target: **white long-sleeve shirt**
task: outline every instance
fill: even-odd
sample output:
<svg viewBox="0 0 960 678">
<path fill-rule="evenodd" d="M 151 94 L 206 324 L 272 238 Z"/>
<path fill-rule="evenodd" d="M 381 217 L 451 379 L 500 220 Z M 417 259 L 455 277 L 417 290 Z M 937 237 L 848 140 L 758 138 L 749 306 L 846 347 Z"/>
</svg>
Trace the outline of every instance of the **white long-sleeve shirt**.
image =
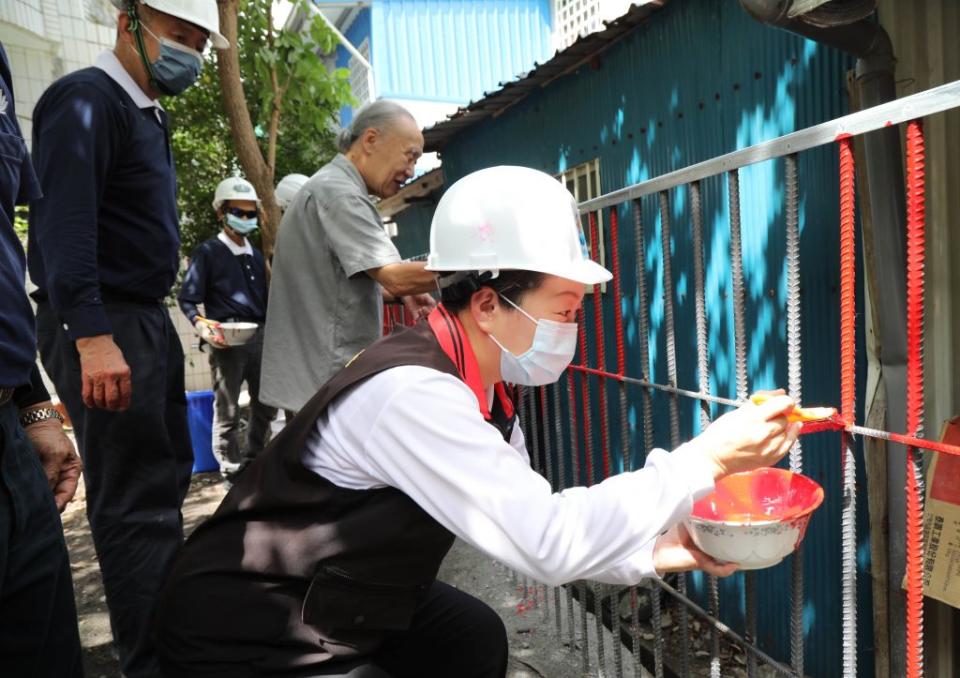
<svg viewBox="0 0 960 678">
<path fill-rule="evenodd" d="M 532 469 L 520 426 L 515 426 L 509 443 L 481 416 L 476 397 L 467 385 L 455 377 L 422 366 L 403 366 L 380 372 L 338 398 L 320 419 L 301 456 L 305 466 L 338 486 L 354 490 L 392 486 L 404 492 L 436 520 L 460 538 L 516 570 L 552 586 L 584 577 L 612 584 L 634 584 L 645 577 L 656 577 L 652 555 L 656 537 L 689 513 L 695 500 L 714 490 L 713 478 L 704 460 L 688 445 L 669 453 L 654 449 L 642 470 L 620 474 L 590 487 L 574 487 L 555 494 L 546 480 Z"/>
</svg>

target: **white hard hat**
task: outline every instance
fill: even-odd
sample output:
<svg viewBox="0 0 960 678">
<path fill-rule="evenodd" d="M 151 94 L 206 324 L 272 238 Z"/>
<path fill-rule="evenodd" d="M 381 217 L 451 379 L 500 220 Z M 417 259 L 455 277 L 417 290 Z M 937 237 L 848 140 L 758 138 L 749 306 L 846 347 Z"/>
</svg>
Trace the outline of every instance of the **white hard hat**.
<svg viewBox="0 0 960 678">
<path fill-rule="evenodd" d="M 609 281 L 612 276 L 609 271 L 590 259 L 574 198 L 556 178 L 537 170 L 513 166 L 498 166 L 471 173 L 455 183 L 444 193 L 435 211 L 430 231 L 430 252 L 426 269 L 433 271 L 477 271 L 526 270 L 545 273 L 590 285 Z"/>
<path fill-rule="evenodd" d="M 213 204 L 214 209 L 219 209 L 226 200 L 252 200 L 258 203 L 260 202 L 254 187 L 249 181 L 239 177 L 234 177 L 223 180 L 219 183 L 216 189 Z"/>
<path fill-rule="evenodd" d="M 195 25 L 209 33 L 212 46 L 218 49 L 225 49 L 229 47 L 229 42 L 219 31 L 219 16 L 216 0 L 137 0 L 142 4 Z M 116 8 L 126 10 L 131 0 L 111 0 Z"/>
<path fill-rule="evenodd" d="M 276 202 L 281 209 L 287 209 L 295 196 L 310 177 L 297 173 L 287 175 L 281 179 L 276 188 L 275 193 Z"/>
</svg>

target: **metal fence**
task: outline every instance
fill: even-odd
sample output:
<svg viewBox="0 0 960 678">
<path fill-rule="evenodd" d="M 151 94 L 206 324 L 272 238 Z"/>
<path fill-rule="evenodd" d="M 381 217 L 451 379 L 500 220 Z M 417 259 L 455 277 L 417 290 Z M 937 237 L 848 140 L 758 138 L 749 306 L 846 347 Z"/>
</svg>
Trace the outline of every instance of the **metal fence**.
<svg viewBox="0 0 960 678">
<path fill-rule="evenodd" d="M 820 146 L 835 145 L 839 157 L 840 333 L 837 346 L 840 356 L 840 429 L 843 478 L 841 496 L 827 499 L 842 502 L 841 572 L 842 614 L 835 624 L 842 637 L 843 677 L 857 676 L 856 508 L 857 496 L 854 444 L 857 434 L 907 445 L 907 676 L 923 676 L 922 559 L 923 485 L 919 449 L 960 455 L 960 449 L 923 439 L 924 149 L 922 118 L 960 106 L 960 81 L 828 122 L 645 181 L 580 204 L 595 259 L 605 236 L 613 279 L 610 291 L 596 285 L 580 311 L 580 355 L 560 384 L 518 390 L 519 411 L 535 467 L 559 492 L 571 484 L 590 484 L 611 475 L 613 466 L 633 467 L 627 444 L 620 444 L 621 464 L 611 464 L 612 440 L 631 441 L 628 406 L 639 403 L 644 454 L 653 448 L 653 430 L 668 425 L 672 446 L 680 445 L 680 398 L 698 400 L 702 427 L 710 423 L 710 403 L 734 407 L 748 397 L 747 351 L 740 209 L 740 168 L 775 159 L 783 171 L 786 286 L 787 390 L 797 401 L 802 399 L 799 235 L 797 155 Z M 626 590 L 587 581 L 549 590 L 520 576 L 524 596 L 554 618 L 556 633 L 574 648 L 578 633 L 583 675 L 610 675 L 623 676 L 625 652 L 618 638 L 626 637 L 637 676 L 642 657 L 649 655 L 656 678 L 672 672 L 685 677 L 692 673 L 691 617 L 702 619 L 710 630 L 708 649 L 710 676 L 728 675 L 721 663 L 721 644 L 731 642 L 746 652 L 746 675 L 804 676 L 804 579 L 802 552 L 791 556 L 790 657 L 776 660 L 757 647 L 757 591 L 752 573 L 734 575 L 745 577 L 745 633 L 737 634 L 725 622 L 716 579 L 709 579 L 706 611 L 687 595 L 687 576 Z M 855 424 L 856 367 L 856 196 L 853 137 L 899 123 L 906 124 L 907 255 L 908 425 L 904 435 L 867 428 Z M 724 176 L 728 197 L 731 288 L 733 297 L 736 400 L 719 397 L 711 393 L 704 272 L 702 181 Z M 678 384 L 671 230 L 675 228 L 690 228 L 694 252 L 693 280 L 697 339 L 697 384 Z M 651 295 L 642 268 L 646 259 L 642 201 L 656 201 L 660 219 L 663 311 L 662 328 L 666 338 L 667 383 L 653 383 L 649 344 Z M 638 266 L 636 332 L 639 341 L 639 374 L 626 374 L 621 264 Z M 663 595 L 675 599 L 680 628 L 667 646 L 660 618 Z M 689 192 L 690 223 L 671 224 L 671 201 L 678 189 Z M 633 218 L 634 251 L 622 255 L 618 213 L 623 206 Z M 616 356 L 607 360 L 603 306 L 605 293 L 612 305 Z M 668 422 L 655 421 L 651 397 L 656 390 L 669 398 Z M 789 454 L 789 468 L 801 473 L 805 465 L 800 441 Z M 594 648 L 587 645 L 587 607 L 592 607 L 598 631 Z M 650 598 L 649 632 L 638 623 L 638 600 Z M 601 627 L 606 617 L 615 634 L 609 653 Z M 620 601 L 629 601 L 628 621 L 623 624 L 617 607 Z M 805 427 L 804 434 L 825 430 L 823 425 Z M 580 601 L 579 618 L 575 618 L 573 599 Z M 592 333 L 587 331 L 588 314 L 592 315 Z"/>
<path fill-rule="evenodd" d="M 787 390 L 799 403 L 802 399 L 800 254 L 798 154 L 823 146 L 834 145 L 839 158 L 840 331 L 837 346 L 840 357 L 840 423 L 804 425 L 804 435 L 834 428 L 842 432 L 842 494 L 827 501 L 841 501 L 841 567 L 842 615 L 836 622 L 842 638 L 843 678 L 857 677 L 856 509 L 857 503 L 855 435 L 906 445 L 907 565 L 907 676 L 923 676 L 923 480 L 919 450 L 960 455 L 960 448 L 923 439 L 923 344 L 925 225 L 924 143 L 922 118 L 960 106 L 960 82 L 954 82 L 643 181 L 580 204 L 593 257 L 606 250 L 613 279 L 609 290 L 597 284 L 579 312 L 579 354 L 561 382 L 550 386 L 517 389 L 518 410 L 534 466 L 557 491 L 609 477 L 615 464 L 626 471 L 634 467 L 628 445 L 621 443 L 619 464 L 612 463 L 613 439 L 631 441 L 630 406 L 639 404 L 644 455 L 654 447 L 654 431 L 664 424 L 654 418 L 653 392 L 667 394 L 669 438 L 673 447 L 680 446 L 680 398 L 698 401 L 701 428 L 710 423 L 710 404 L 733 408 L 748 399 L 747 348 L 740 208 L 740 169 L 769 160 L 782 163 L 784 185 L 783 226 L 785 230 Z M 687 576 L 624 589 L 586 580 L 551 589 L 516 573 L 512 576 L 523 596 L 522 609 L 538 608 L 572 652 L 579 648 L 581 671 L 588 676 L 623 676 L 627 661 L 635 676 L 642 675 L 641 664 L 650 665 L 656 678 L 693 675 L 693 655 L 706 655 L 711 678 L 729 675 L 722 648 L 740 648 L 748 677 L 769 674 L 804 677 L 804 572 L 801 546 L 791 558 L 790 657 L 775 659 L 758 647 L 755 573 L 736 574 L 745 578 L 745 630 L 740 635 L 725 621 L 716 578 L 709 577 L 706 610 L 687 594 Z M 907 432 L 898 434 L 855 424 L 856 362 L 856 193 L 853 138 L 888 126 L 906 124 L 907 259 Z M 704 256 L 703 180 L 725 178 L 729 213 L 730 283 L 733 299 L 736 399 L 722 398 L 711 391 Z M 692 238 L 697 384 L 678 384 L 671 229 L 688 227 Z M 661 278 L 667 383 L 653 382 L 649 341 L 651 296 L 643 269 L 647 254 L 642 201 L 653 200 L 660 216 Z M 627 375 L 621 266 L 626 262 L 637 267 L 636 316 L 640 373 Z M 671 200 L 677 190 L 688 190 L 690 223 L 671 224 Z M 622 254 L 618 210 L 625 205 L 632 218 L 634 250 Z M 610 295 L 616 354 L 611 362 L 606 358 L 604 295 Z M 666 639 L 662 621 L 664 595 L 674 600 L 679 620 L 678 630 Z M 385 305 L 384 333 L 413 319 L 398 305 Z M 698 618 L 709 631 L 708 650 L 693 651 L 691 618 Z M 788 456 L 790 470 L 804 471 L 803 448 L 799 440 Z M 650 621 L 640 624 L 640 602 L 649 600 Z M 590 609 L 597 633 L 588 633 Z M 587 332 L 587 314 L 591 314 L 593 331 Z M 620 607 L 630 610 L 623 622 Z"/>
</svg>

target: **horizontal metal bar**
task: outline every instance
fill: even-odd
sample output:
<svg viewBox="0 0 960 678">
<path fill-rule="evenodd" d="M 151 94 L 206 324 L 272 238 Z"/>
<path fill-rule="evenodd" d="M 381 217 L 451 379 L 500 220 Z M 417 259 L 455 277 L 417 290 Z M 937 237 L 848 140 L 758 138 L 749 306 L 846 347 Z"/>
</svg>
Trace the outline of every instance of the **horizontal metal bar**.
<svg viewBox="0 0 960 678">
<path fill-rule="evenodd" d="M 681 395 L 695 399 L 716 403 L 733 407 L 738 407 L 744 403 L 735 400 L 711 395 L 647 381 L 583 366 L 570 364 L 569 369 L 593 375 L 657 390 L 674 394 Z"/>
<path fill-rule="evenodd" d="M 713 627 L 739 644 L 743 646 L 746 651 L 751 653 L 783 675 L 793 677 L 797 675 L 788 667 L 766 654 L 755 645 L 748 642 L 724 623 L 711 615 L 688 597 L 681 593 L 662 580 L 660 584 L 661 588 L 671 594 L 692 611 L 702 618 L 708 621 Z"/>
<path fill-rule="evenodd" d="M 859 426 L 854 424 L 838 425 L 830 421 L 826 421 L 819 425 L 817 421 L 807 425 L 802 433 L 807 434 L 828 430 L 845 430 L 850 433 L 867 437 L 881 439 L 931 451 L 960 456 L 960 447 L 922 438 Z M 569 369 L 583 373 L 679 395 L 698 400 L 734 407 L 739 407 L 747 402 L 707 394 L 662 384 L 655 383 L 580 365 L 570 365 Z"/>
<path fill-rule="evenodd" d="M 579 209 L 584 213 L 615 205 L 766 160 L 774 159 L 834 142 L 839 138 L 858 135 L 954 108 L 960 107 L 960 80 L 943 85 L 835 119 L 668 173 L 652 179 L 620 189 L 581 203 Z"/>
</svg>

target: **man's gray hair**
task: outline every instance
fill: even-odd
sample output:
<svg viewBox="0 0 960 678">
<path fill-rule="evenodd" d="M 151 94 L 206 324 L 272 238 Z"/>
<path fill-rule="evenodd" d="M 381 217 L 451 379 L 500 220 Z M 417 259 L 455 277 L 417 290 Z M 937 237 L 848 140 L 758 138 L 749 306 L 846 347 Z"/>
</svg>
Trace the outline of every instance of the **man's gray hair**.
<svg viewBox="0 0 960 678">
<path fill-rule="evenodd" d="M 363 106 L 354 117 L 351 124 L 339 132 L 337 139 L 338 149 L 345 154 L 367 129 L 375 129 L 382 132 L 394 126 L 399 119 L 405 118 L 415 120 L 412 114 L 404 107 L 396 103 L 386 100 L 379 100 Z"/>
</svg>

